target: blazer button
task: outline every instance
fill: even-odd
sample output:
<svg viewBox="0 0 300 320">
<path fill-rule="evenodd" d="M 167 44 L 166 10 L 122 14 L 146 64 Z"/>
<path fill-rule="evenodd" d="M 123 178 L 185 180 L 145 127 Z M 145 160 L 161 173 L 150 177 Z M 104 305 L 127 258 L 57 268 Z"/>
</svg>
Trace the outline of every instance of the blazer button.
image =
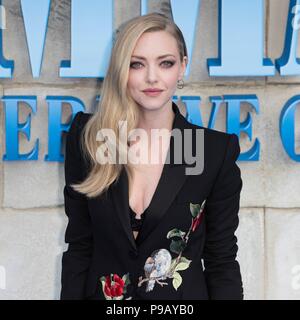
<svg viewBox="0 0 300 320">
<path fill-rule="evenodd" d="M 133 250 L 129 251 L 129 256 L 133 259 L 137 259 L 138 257 L 138 252 L 136 251 L 131 251 Z"/>
</svg>

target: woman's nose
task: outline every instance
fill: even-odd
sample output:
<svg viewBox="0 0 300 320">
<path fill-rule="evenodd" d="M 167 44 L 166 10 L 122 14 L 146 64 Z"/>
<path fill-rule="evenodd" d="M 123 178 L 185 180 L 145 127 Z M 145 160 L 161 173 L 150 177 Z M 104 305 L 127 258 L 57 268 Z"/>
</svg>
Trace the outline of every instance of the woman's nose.
<svg viewBox="0 0 300 320">
<path fill-rule="evenodd" d="M 158 76 L 157 71 L 155 66 L 148 66 L 147 71 L 146 77 L 148 82 L 150 83 L 157 82 Z"/>
</svg>

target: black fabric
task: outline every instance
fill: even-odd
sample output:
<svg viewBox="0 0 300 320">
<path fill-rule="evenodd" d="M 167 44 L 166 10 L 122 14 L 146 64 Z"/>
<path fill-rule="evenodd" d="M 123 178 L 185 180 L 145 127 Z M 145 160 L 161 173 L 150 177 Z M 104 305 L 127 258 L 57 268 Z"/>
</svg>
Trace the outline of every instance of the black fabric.
<svg viewBox="0 0 300 320">
<path fill-rule="evenodd" d="M 145 215 L 147 211 L 147 209 L 142 213 L 140 219 L 136 218 L 136 213 L 132 210 L 130 206 L 129 207 L 130 217 L 132 229 L 134 231 L 140 231 L 142 224 L 145 218 Z"/>
</svg>

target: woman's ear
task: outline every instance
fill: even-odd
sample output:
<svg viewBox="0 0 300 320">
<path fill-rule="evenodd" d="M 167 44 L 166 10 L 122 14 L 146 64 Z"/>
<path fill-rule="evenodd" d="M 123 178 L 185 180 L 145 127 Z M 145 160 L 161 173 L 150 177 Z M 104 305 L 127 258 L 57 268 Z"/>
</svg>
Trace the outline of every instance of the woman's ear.
<svg viewBox="0 0 300 320">
<path fill-rule="evenodd" d="M 188 62 L 188 60 L 187 56 L 184 56 L 181 64 L 180 78 L 182 79 L 184 76 Z"/>
</svg>

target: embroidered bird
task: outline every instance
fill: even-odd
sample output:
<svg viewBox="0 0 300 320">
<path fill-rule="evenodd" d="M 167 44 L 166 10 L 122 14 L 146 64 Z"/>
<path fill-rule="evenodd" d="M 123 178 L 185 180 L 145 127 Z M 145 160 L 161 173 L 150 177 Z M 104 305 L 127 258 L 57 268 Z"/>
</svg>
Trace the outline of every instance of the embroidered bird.
<svg viewBox="0 0 300 320">
<path fill-rule="evenodd" d="M 160 279 L 158 280 L 162 280 L 166 279 L 166 276 L 170 268 L 172 259 L 171 255 L 169 251 L 165 249 L 160 249 L 153 251 L 150 257 L 148 257 L 145 263 L 144 268 L 146 278 L 150 278 L 154 277 Z M 146 292 L 153 290 L 156 280 L 148 280 L 146 288 Z"/>
</svg>

